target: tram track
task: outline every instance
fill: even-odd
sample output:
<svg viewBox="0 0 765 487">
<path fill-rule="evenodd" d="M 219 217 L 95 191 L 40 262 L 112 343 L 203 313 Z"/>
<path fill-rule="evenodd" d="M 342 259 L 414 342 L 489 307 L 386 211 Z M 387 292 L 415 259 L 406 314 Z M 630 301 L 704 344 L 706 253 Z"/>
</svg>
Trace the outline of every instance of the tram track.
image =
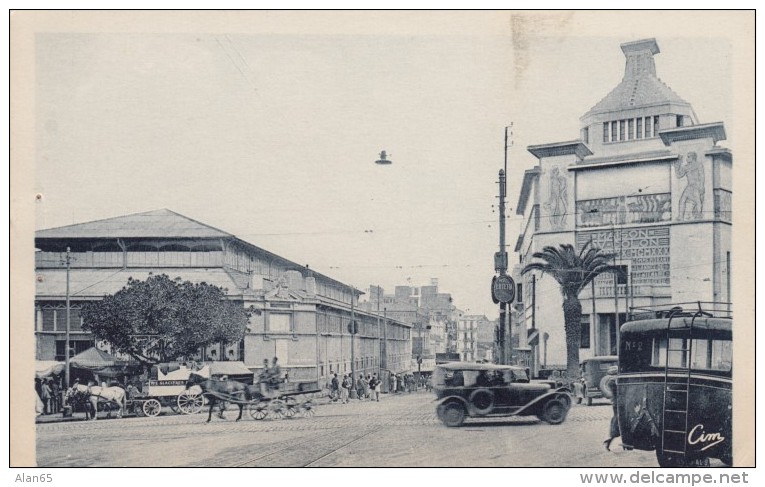
<svg viewBox="0 0 765 487">
<path fill-rule="evenodd" d="M 283 447 L 257 456 L 230 466 L 235 467 L 309 467 L 360 440 L 381 430 L 384 426 L 376 426 L 370 428 L 366 428 L 364 432 L 349 439 L 340 435 L 341 429 L 314 435 L 307 440 L 296 443 L 291 442 Z"/>
<path fill-rule="evenodd" d="M 364 434 L 359 436 L 348 442 L 333 450 L 306 464 L 302 465 L 302 467 L 309 467 L 321 460 L 358 441 L 372 434 L 380 431 L 384 427 L 376 427 Z"/>
</svg>

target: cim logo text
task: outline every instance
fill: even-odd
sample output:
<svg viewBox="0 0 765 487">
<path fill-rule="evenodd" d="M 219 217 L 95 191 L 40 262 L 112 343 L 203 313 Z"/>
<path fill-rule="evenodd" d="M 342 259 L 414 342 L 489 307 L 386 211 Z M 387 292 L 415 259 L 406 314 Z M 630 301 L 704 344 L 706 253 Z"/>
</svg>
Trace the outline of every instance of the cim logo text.
<svg viewBox="0 0 765 487">
<path fill-rule="evenodd" d="M 688 435 L 688 444 L 693 445 L 699 444 L 704 445 L 700 450 L 700 452 L 717 445 L 726 439 L 719 433 L 705 433 L 703 424 L 698 424 L 692 428 Z"/>
</svg>

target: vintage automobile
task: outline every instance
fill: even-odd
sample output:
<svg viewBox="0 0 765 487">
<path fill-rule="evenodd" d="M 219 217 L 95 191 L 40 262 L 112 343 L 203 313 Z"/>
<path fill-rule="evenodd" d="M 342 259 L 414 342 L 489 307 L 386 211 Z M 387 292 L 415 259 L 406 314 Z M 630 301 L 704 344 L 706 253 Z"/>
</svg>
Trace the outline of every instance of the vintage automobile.
<svg viewBox="0 0 765 487">
<path fill-rule="evenodd" d="M 580 364 L 580 376 L 579 380 L 574 382 L 574 396 L 578 405 L 584 400 L 587 406 L 592 406 L 592 399 L 601 398 L 611 398 L 606 383 L 609 379 L 606 372 L 613 366 L 618 365 L 618 356 L 598 356 L 582 360 Z"/>
<path fill-rule="evenodd" d="M 550 424 L 558 424 L 563 423 L 571 405 L 571 398 L 566 388 L 552 388 L 549 384 L 530 381 L 524 367 L 460 362 L 454 362 L 437 366 L 433 374 L 433 386 L 439 403 L 437 407 L 437 416 L 447 427 L 458 427 L 469 417 L 534 416 Z"/>
<path fill-rule="evenodd" d="M 533 382 L 549 384 L 553 389 L 564 388 L 568 390 L 569 394 L 573 395 L 573 385 L 571 380 L 567 377 L 565 369 L 542 369 L 538 371 L 537 378 L 533 379 Z"/>
</svg>

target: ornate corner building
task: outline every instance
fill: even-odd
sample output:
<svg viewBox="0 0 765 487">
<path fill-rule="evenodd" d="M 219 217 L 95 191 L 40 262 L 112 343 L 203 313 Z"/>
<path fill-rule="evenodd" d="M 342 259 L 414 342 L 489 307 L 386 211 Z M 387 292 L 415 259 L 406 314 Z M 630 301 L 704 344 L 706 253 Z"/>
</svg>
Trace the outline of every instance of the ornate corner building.
<svg viewBox="0 0 765 487">
<path fill-rule="evenodd" d="M 579 139 L 528 146 L 528 151 L 538 159 L 537 165 L 525 172 L 516 209 L 525 220 L 515 248 L 520 260 L 515 273 L 532 260 L 532 254 L 549 245 L 572 244 L 579 250 L 588 242 L 616 256 L 614 263 L 626 271 L 623 276 L 599 275 L 593 287 L 588 286 L 580 295 L 583 310 L 580 358 L 616 354 L 620 324 L 624 322 L 630 307 L 694 301 L 725 303 L 731 302 L 731 249 L 732 151 L 716 144 L 727 137 L 723 122 L 700 123 L 692 107 L 657 77 L 654 56 L 661 52 L 655 38 L 621 44 L 626 61 L 623 79 L 614 89 L 580 118 L 581 128 Z M 524 308 L 519 317 L 527 329 L 535 369 L 565 367 L 565 344 L 560 292 L 554 279 L 534 272 L 521 277 Z"/>
</svg>

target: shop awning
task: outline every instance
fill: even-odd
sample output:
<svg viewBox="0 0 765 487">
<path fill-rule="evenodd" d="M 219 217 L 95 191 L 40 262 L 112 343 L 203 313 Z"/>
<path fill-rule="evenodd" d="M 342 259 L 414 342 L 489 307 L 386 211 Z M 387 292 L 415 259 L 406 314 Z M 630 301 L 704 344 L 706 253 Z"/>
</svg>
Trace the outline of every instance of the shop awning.
<svg viewBox="0 0 765 487">
<path fill-rule="evenodd" d="M 52 361 L 47 361 L 37 360 L 35 366 L 35 378 L 44 378 L 49 377 L 53 375 L 58 375 L 64 372 L 65 366 L 64 362 Z"/>
<path fill-rule="evenodd" d="M 119 359 L 95 347 L 91 347 L 70 359 L 70 365 L 75 367 L 89 369 L 96 369 L 108 367 L 127 365 L 127 361 Z"/>
<path fill-rule="evenodd" d="M 215 376 L 224 375 L 232 376 L 243 375 L 248 375 L 252 376 L 253 372 L 241 362 L 237 361 L 220 361 L 216 362 L 209 362 L 211 375 Z"/>
<path fill-rule="evenodd" d="M 138 364 L 134 362 L 117 358 L 95 347 L 91 347 L 70 359 L 70 366 L 79 369 L 87 370 L 100 376 L 113 377 L 117 377 L 134 372 Z"/>
</svg>

